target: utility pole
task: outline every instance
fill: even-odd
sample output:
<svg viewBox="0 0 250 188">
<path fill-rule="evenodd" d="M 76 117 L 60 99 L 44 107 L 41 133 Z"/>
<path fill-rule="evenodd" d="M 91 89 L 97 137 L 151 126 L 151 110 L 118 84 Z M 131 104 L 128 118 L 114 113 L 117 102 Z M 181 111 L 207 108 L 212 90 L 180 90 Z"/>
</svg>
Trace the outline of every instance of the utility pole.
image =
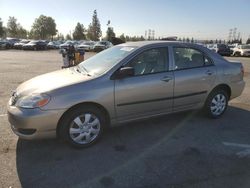
<svg viewBox="0 0 250 188">
<path fill-rule="evenodd" d="M 237 40 L 239 41 L 240 39 L 241 33 L 239 31 L 238 34 Z"/>
<path fill-rule="evenodd" d="M 236 26 L 233 30 L 233 39 L 231 40 L 236 40 L 237 27 L 236 29 Z"/>
<path fill-rule="evenodd" d="M 233 29 L 229 29 L 228 42 L 231 42 L 232 38 L 232 35 Z"/>
<path fill-rule="evenodd" d="M 151 29 L 149 29 L 148 32 L 148 40 L 151 40 Z"/>
</svg>

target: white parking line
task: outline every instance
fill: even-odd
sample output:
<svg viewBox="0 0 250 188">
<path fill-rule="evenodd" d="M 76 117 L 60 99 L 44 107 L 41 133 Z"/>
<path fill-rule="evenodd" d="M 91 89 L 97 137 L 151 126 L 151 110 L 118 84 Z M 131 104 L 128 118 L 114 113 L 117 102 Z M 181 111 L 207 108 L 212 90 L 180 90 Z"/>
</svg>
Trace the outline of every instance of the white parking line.
<svg viewBox="0 0 250 188">
<path fill-rule="evenodd" d="M 236 153 L 237 156 L 241 158 L 244 157 L 250 157 L 250 145 L 248 144 L 240 144 L 236 143 L 222 142 L 225 146 L 231 146 L 235 147 L 244 148 L 242 151 Z"/>
<path fill-rule="evenodd" d="M 0 114 L 0 117 L 7 116 L 7 114 Z"/>
<path fill-rule="evenodd" d="M 244 148 L 250 148 L 250 145 L 248 144 L 241 144 L 235 143 L 223 142 L 224 145 L 229 146 L 239 147 Z"/>
</svg>

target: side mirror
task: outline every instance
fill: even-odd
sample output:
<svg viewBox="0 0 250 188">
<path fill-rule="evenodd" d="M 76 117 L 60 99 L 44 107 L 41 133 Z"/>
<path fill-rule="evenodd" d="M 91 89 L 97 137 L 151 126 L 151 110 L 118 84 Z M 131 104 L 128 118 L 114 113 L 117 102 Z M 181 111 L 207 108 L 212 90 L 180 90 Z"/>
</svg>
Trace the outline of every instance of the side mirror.
<svg viewBox="0 0 250 188">
<path fill-rule="evenodd" d="M 133 76 L 134 76 L 134 68 L 132 67 L 123 67 L 121 68 L 114 73 L 111 77 L 111 79 L 122 79 L 126 77 Z"/>
</svg>

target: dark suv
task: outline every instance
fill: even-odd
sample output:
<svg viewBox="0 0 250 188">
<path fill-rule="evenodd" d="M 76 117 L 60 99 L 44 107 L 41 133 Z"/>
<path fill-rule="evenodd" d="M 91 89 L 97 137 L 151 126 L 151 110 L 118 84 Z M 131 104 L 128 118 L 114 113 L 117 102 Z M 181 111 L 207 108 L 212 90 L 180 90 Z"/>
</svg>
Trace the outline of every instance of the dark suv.
<svg viewBox="0 0 250 188">
<path fill-rule="evenodd" d="M 23 46 L 23 50 L 43 50 L 47 49 L 47 43 L 43 41 L 32 41 L 24 45 Z"/>
<path fill-rule="evenodd" d="M 232 52 L 229 47 L 230 46 L 228 46 L 225 44 L 214 44 L 213 48 L 212 49 L 217 53 L 223 56 L 229 56 L 233 53 Z"/>
</svg>

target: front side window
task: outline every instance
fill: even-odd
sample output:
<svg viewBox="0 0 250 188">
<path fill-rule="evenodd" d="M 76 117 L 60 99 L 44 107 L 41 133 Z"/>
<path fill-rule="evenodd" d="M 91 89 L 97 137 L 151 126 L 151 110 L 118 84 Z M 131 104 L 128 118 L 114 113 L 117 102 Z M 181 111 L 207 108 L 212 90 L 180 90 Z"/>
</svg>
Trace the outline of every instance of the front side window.
<svg viewBox="0 0 250 188">
<path fill-rule="evenodd" d="M 135 72 L 135 76 L 140 75 L 152 74 L 154 73 L 163 72 L 168 70 L 168 49 L 166 48 L 154 48 L 156 49 L 151 49 L 143 52 L 134 58 L 128 65 L 129 66 L 134 68 Z"/>
<path fill-rule="evenodd" d="M 201 67 L 205 66 L 212 65 L 212 61 L 208 58 L 201 52 L 195 49 L 189 48 L 178 47 L 174 47 L 174 51 L 175 67 L 176 70 L 192 68 Z"/>
</svg>

